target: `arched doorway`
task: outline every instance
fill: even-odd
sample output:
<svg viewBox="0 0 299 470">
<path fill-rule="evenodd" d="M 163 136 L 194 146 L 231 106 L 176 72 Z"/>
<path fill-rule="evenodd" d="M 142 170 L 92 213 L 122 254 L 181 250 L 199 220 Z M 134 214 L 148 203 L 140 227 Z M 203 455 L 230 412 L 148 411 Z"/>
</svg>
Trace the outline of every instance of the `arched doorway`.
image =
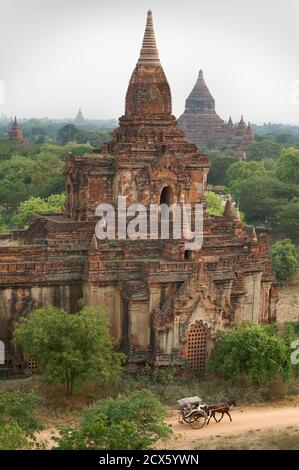
<svg viewBox="0 0 299 470">
<path fill-rule="evenodd" d="M 160 197 L 160 204 L 166 204 L 169 206 L 171 205 L 173 197 L 173 192 L 171 187 L 169 186 L 165 186 L 162 190 Z"/>
<path fill-rule="evenodd" d="M 184 253 L 184 258 L 187 262 L 188 261 L 192 260 L 192 251 L 190 250 L 185 250 Z"/>
<path fill-rule="evenodd" d="M 199 377 L 203 375 L 205 368 L 208 356 L 208 352 L 209 330 L 203 325 L 202 321 L 197 321 L 193 324 L 191 324 L 187 332 L 186 357 L 195 376 Z"/>
</svg>

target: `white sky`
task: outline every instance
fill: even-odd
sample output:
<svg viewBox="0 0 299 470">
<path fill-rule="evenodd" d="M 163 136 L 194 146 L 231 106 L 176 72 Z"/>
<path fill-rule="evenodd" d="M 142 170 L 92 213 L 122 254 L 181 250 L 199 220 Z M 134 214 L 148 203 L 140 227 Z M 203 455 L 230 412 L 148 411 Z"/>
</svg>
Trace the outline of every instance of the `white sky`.
<svg viewBox="0 0 299 470">
<path fill-rule="evenodd" d="M 47 117 L 55 118 L 74 117 L 80 105 L 86 118 L 117 118 L 123 113 L 125 95 L 129 79 L 138 57 L 143 35 L 147 8 L 153 9 L 155 29 L 160 58 L 170 84 L 173 100 L 173 112 L 177 117 L 183 112 L 185 99 L 193 87 L 199 68 L 203 69 L 208 86 L 215 98 L 217 111 L 226 120 L 230 114 L 235 122 L 243 113 L 246 120 L 254 122 L 286 122 L 299 124 L 299 65 L 298 56 L 299 34 L 299 0 L 109 0 L 0 0 L 0 79 L 5 85 L 5 104 L 0 105 L 0 112 L 21 117 Z"/>
</svg>

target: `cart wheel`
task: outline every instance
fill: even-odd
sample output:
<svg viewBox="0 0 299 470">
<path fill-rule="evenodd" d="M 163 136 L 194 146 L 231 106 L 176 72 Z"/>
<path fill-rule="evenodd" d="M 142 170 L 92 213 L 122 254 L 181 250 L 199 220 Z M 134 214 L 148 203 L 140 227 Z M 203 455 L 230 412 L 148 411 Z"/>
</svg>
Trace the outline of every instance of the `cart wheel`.
<svg viewBox="0 0 299 470">
<path fill-rule="evenodd" d="M 206 422 L 206 417 L 199 415 L 194 415 L 196 416 L 192 416 L 189 421 L 190 426 L 194 429 L 199 429 L 205 426 Z"/>
<path fill-rule="evenodd" d="M 187 418 L 183 417 L 183 420 L 184 422 L 189 424 L 190 420 L 190 417 Z"/>
</svg>

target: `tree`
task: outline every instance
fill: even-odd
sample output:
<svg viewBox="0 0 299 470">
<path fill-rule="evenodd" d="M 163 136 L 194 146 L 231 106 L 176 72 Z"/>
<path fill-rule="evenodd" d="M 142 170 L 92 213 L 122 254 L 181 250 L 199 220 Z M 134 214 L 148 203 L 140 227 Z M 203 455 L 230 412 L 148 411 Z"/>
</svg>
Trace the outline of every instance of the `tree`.
<svg viewBox="0 0 299 470">
<path fill-rule="evenodd" d="M 57 136 L 57 141 L 60 145 L 64 145 L 69 142 L 76 142 L 76 138 L 78 131 L 78 130 L 75 125 L 71 124 L 66 124 L 58 131 Z"/>
<path fill-rule="evenodd" d="M 206 191 L 205 196 L 207 204 L 207 212 L 211 215 L 223 215 L 224 210 L 224 206 L 221 199 L 218 195 L 211 191 Z"/>
<path fill-rule="evenodd" d="M 254 161 L 250 162 L 244 161 L 238 161 L 229 166 L 226 172 L 226 177 L 228 182 L 235 180 L 243 180 L 255 175 L 261 175 L 266 174 L 266 170 L 263 162 L 258 162 Z"/>
<path fill-rule="evenodd" d="M 29 222 L 32 216 L 37 214 L 56 213 L 60 213 L 64 205 L 65 199 L 65 194 L 56 194 L 48 197 L 48 199 L 46 200 L 39 197 L 32 197 L 25 201 L 20 204 L 17 215 L 13 217 L 12 221 L 15 226 L 19 228 L 24 228 Z"/>
<path fill-rule="evenodd" d="M 0 234 L 6 233 L 9 232 L 9 228 L 4 219 L 2 215 L 0 213 Z"/>
<path fill-rule="evenodd" d="M 279 159 L 276 172 L 277 177 L 282 181 L 288 183 L 299 184 L 299 150 L 291 147 L 283 150 Z"/>
<path fill-rule="evenodd" d="M 130 396 L 121 396 L 115 399 L 111 398 L 99 401 L 87 408 L 80 423 L 75 427 L 62 429 L 60 437 L 56 439 L 60 449 L 67 450 L 77 450 L 81 449 L 96 450 L 145 450 L 150 448 L 160 439 L 165 440 L 171 436 L 172 432 L 169 426 L 164 423 L 165 414 L 165 409 L 151 391 L 144 389 L 134 393 Z"/>
<path fill-rule="evenodd" d="M 34 163 L 29 159 L 19 156 L 14 156 L 9 160 L 0 162 L 0 181 L 1 179 L 0 193 L 1 207 L 8 212 L 16 210 L 17 207 L 20 202 L 30 197 L 35 191 L 32 184 L 32 177 L 34 173 Z"/>
<path fill-rule="evenodd" d="M 295 198 L 294 199 L 281 207 L 278 214 L 278 230 L 285 234 L 293 239 L 298 240 L 299 232 L 299 200 Z"/>
<path fill-rule="evenodd" d="M 62 146 L 49 142 L 48 142 L 40 147 L 40 152 L 44 152 L 56 155 L 66 159 L 69 153 L 72 153 L 77 156 L 82 156 L 92 151 L 91 145 L 86 143 L 82 144 L 77 143 L 73 142 L 69 142 Z"/>
<path fill-rule="evenodd" d="M 278 159 L 281 153 L 282 147 L 277 143 L 270 140 L 261 140 L 263 141 L 258 141 L 249 145 L 246 150 L 247 160 L 253 160 L 274 159 Z"/>
<path fill-rule="evenodd" d="M 248 223 L 263 224 L 268 228 L 279 228 L 279 213 L 286 204 L 291 200 L 299 195 L 299 186 L 285 183 L 272 176 L 267 175 L 254 175 L 246 179 L 240 180 L 232 180 L 228 187 L 235 200 L 238 201 L 241 209 L 245 214 L 245 218 Z"/>
<path fill-rule="evenodd" d="M 277 242 L 273 244 L 270 250 L 270 258 L 278 280 L 283 282 L 295 274 L 298 270 L 298 256 L 295 245 L 289 239 L 285 239 Z"/>
<path fill-rule="evenodd" d="M 29 135 L 30 136 L 30 140 L 34 142 L 36 144 L 43 144 L 45 140 L 46 132 L 44 128 L 40 126 L 35 126 L 37 127 L 31 127 Z"/>
<path fill-rule="evenodd" d="M 2 139 L 4 140 L 0 140 L 0 160 L 5 160 L 9 159 L 12 155 L 19 153 L 23 153 L 18 142 L 12 140 L 6 139 Z"/>
<path fill-rule="evenodd" d="M 1 208 L 7 213 L 15 212 L 20 203 L 33 196 L 39 197 L 48 181 L 57 176 L 63 174 L 65 164 L 61 157 L 49 152 L 42 151 L 37 154 L 33 154 L 25 157 L 19 155 L 13 156 L 8 160 L 0 161 L 0 178 L 1 182 L 0 189 L 0 194 Z"/>
<path fill-rule="evenodd" d="M 84 308 L 77 314 L 69 314 L 52 306 L 35 309 L 28 318 L 21 318 L 17 323 L 14 334 L 15 342 L 26 355 L 37 361 L 45 378 L 49 382 L 65 384 L 68 397 L 72 395 L 74 390 L 74 385 L 80 385 L 88 380 L 93 379 L 103 383 L 107 381 L 117 379 L 120 373 L 124 356 L 114 351 L 114 343 L 109 333 L 107 316 L 102 308 Z"/>
<path fill-rule="evenodd" d="M 208 175 L 208 183 L 212 185 L 224 185 L 227 183 L 226 172 L 230 165 L 237 161 L 236 160 L 235 157 L 225 155 L 219 152 L 213 151 L 207 151 L 211 165 Z"/>
<path fill-rule="evenodd" d="M 245 323 L 238 327 L 234 330 L 220 333 L 215 342 L 208 364 L 208 371 L 214 375 L 219 376 L 227 380 L 238 381 L 246 378 L 257 384 L 264 380 L 269 381 L 281 376 L 286 381 L 290 378 L 292 370 L 290 358 L 290 349 L 282 337 L 273 330 L 261 325 L 249 323 Z"/>
</svg>

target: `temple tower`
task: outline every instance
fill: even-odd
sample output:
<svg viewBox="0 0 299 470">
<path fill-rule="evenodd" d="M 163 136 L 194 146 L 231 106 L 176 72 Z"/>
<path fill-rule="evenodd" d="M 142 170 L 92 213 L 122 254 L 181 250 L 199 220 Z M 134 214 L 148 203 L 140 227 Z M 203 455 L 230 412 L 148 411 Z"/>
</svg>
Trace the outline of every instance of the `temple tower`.
<svg viewBox="0 0 299 470">
<path fill-rule="evenodd" d="M 195 85 L 186 101 L 185 110 L 178 120 L 179 127 L 185 132 L 187 139 L 191 142 L 196 144 L 199 150 L 204 150 L 208 148 L 221 150 L 238 157 L 245 151 L 247 146 L 255 140 L 253 132 L 249 124 L 247 127 L 243 117 L 235 128 L 231 116 L 226 124 L 216 112 L 215 107 L 215 101 L 205 82 L 202 69 L 200 70 Z"/>
<path fill-rule="evenodd" d="M 25 146 L 26 145 L 26 141 L 23 134 L 23 131 L 20 125 L 18 124 L 17 119 L 16 117 L 15 117 L 11 128 L 9 132 L 9 137 L 10 139 L 18 142 L 21 146 Z"/>
</svg>

